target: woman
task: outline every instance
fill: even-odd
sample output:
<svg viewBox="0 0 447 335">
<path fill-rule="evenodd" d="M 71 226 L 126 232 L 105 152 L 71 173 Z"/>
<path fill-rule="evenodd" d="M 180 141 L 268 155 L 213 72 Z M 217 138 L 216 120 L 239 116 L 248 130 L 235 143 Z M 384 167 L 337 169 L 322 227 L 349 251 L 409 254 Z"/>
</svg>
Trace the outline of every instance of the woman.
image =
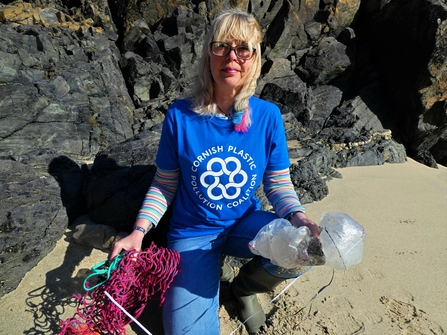
<svg viewBox="0 0 447 335">
<path fill-rule="evenodd" d="M 249 332 L 257 332 L 265 324 L 265 316 L 255 294 L 272 290 L 285 279 L 297 277 L 302 273 L 286 272 L 262 258 L 251 253 L 247 245 L 262 227 L 278 217 L 288 218 L 295 227 L 307 226 L 314 237 L 319 235 L 318 226 L 306 216 L 290 180 L 288 152 L 282 118 L 278 106 L 253 96 L 261 69 L 261 32 L 258 22 L 250 15 L 237 9 L 224 12 L 216 18 L 205 41 L 198 75 L 189 98 L 177 101 L 167 110 L 157 157 L 157 173 L 144 201 L 131 234 L 115 244 L 109 256 L 111 260 L 122 250 L 135 249 L 140 250 L 144 234 L 158 223 L 168 206 L 172 205 L 173 212 L 168 237 L 168 248 L 179 251 L 181 259 L 181 270 L 168 290 L 163 308 L 163 322 L 165 334 L 219 335 L 218 313 L 222 255 L 253 259 L 241 268 L 231 287 L 239 304 L 241 318 Z M 260 202 L 255 196 L 255 191 L 261 183 L 276 213 L 260 211 Z"/>
</svg>

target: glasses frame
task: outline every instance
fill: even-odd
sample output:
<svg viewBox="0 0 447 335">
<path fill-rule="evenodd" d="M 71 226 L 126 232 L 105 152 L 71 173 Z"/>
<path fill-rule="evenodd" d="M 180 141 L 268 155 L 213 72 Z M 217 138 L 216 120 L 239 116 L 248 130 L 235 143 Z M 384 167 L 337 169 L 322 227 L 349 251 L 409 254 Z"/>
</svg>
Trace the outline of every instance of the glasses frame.
<svg viewBox="0 0 447 335">
<path fill-rule="evenodd" d="M 236 56 L 236 57 L 242 60 L 251 60 L 256 52 L 256 48 L 251 48 L 252 50 L 251 56 L 248 58 L 243 58 L 239 56 L 236 50 L 238 49 L 236 48 L 242 47 L 246 48 L 248 46 L 246 45 L 238 45 L 234 47 L 225 42 L 215 41 L 214 41 L 210 43 L 210 49 L 212 53 L 216 56 L 221 57 L 226 57 L 233 50 Z M 216 43 L 227 45 L 229 49 L 227 53 L 222 55 L 218 55 L 214 53 L 213 48 L 213 44 L 218 44 Z"/>
</svg>

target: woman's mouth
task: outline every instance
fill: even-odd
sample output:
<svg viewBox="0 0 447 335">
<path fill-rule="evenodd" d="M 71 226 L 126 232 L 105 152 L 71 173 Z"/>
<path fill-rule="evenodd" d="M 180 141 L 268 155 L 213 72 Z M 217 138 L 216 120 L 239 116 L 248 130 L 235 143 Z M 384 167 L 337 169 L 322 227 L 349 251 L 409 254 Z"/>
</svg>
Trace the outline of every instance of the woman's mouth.
<svg viewBox="0 0 447 335">
<path fill-rule="evenodd" d="M 223 72 L 231 74 L 236 73 L 237 73 L 240 71 L 234 68 L 225 68 L 224 67 Z"/>
</svg>

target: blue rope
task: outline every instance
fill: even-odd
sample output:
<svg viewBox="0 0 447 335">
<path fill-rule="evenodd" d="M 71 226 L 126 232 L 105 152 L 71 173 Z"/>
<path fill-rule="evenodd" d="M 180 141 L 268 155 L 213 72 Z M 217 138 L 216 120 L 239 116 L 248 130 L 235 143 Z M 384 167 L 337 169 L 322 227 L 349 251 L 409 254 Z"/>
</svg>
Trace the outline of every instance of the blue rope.
<svg viewBox="0 0 447 335">
<path fill-rule="evenodd" d="M 92 273 L 88 275 L 84 281 L 84 288 L 86 291 L 90 291 L 105 283 L 110 277 L 112 271 L 114 271 L 118 264 L 124 256 L 126 254 L 122 253 L 116 256 L 111 262 L 107 260 L 102 262 L 95 265 L 91 268 Z M 87 287 L 87 283 L 90 278 L 95 277 L 93 276 L 97 276 L 104 279 L 95 285 L 91 287 Z"/>
</svg>

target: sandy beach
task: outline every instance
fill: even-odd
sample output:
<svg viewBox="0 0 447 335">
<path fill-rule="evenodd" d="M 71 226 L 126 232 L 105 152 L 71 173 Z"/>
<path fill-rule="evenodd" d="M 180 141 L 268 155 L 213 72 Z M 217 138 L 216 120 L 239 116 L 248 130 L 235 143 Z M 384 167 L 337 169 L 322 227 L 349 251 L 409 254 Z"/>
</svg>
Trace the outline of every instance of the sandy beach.
<svg viewBox="0 0 447 335">
<path fill-rule="evenodd" d="M 345 271 L 335 270 L 332 283 L 324 289 L 312 300 L 318 291 L 330 282 L 334 271 L 326 266 L 315 267 L 297 280 L 283 292 L 290 281 L 280 285 L 274 292 L 260 296 L 268 316 L 267 328 L 263 334 L 388 334 L 444 334 L 447 330 L 447 169 L 441 166 L 437 169 L 429 168 L 410 159 L 406 163 L 369 167 L 354 167 L 337 170 L 343 175 L 343 179 L 334 179 L 328 182 L 329 196 L 319 202 L 306 205 L 307 215 L 317 223 L 326 212 L 341 212 L 349 215 L 364 227 L 366 234 L 366 242 L 362 263 Z M 83 292 L 83 281 L 92 266 L 106 259 L 107 252 L 75 244 L 68 229 L 66 234 L 57 244 L 54 250 L 25 276 L 17 289 L 0 299 L 0 335 L 37 334 L 58 334 L 59 322 L 73 316 L 76 306 L 71 294 Z M 222 335 L 247 333 L 237 320 L 234 301 L 223 299 L 220 311 Z M 160 328 L 160 312 L 150 304 L 140 321 L 153 335 L 162 335 Z M 137 325 L 127 326 L 127 334 L 145 334 Z"/>
</svg>

